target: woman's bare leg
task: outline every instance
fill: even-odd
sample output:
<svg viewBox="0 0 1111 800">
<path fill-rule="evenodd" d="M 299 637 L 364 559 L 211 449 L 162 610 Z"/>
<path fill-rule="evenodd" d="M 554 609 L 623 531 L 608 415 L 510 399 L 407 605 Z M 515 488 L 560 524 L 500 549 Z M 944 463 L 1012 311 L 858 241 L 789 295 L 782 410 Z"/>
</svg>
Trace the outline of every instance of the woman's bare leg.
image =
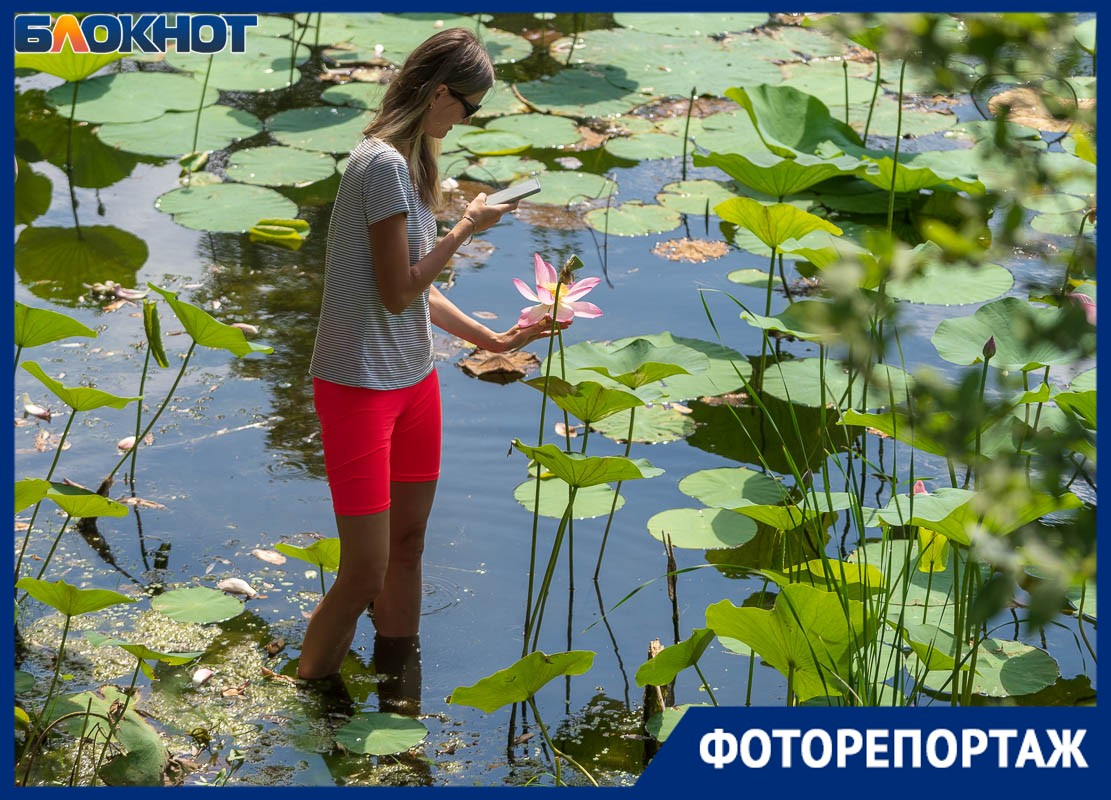
<svg viewBox="0 0 1111 800">
<path fill-rule="evenodd" d="M 304 638 L 298 665 L 298 677 L 305 679 L 316 679 L 338 673 L 343 659 L 350 648 L 360 616 L 381 592 L 390 559 L 391 509 L 374 514 L 354 516 L 335 515 L 341 546 L 341 565 L 335 581 L 313 613 Z"/>
<path fill-rule="evenodd" d="M 418 635 L 422 595 L 422 556 L 428 519 L 432 508 L 437 484 L 436 480 L 423 482 L 391 482 L 391 506 L 389 526 L 389 561 L 381 592 L 374 601 L 373 619 L 378 634 L 389 637 L 405 637 Z"/>
</svg>

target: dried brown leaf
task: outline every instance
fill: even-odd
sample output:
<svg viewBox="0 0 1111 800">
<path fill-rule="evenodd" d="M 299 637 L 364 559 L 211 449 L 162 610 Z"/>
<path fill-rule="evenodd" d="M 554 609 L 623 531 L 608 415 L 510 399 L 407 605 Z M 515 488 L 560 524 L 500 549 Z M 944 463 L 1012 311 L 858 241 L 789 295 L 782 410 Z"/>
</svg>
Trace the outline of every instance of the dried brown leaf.
<svg viewBox="0 0 1111 800">
<path fill-rule="evenodd" d="M 521 379 L 531 371 L 539 367 L 539 359 L 531 353 L 523 351 L 507 353 L 493 353 L 477 347 L 474 352 L 458 363 L 465 373 L 473 377 L 502 384 Z"/>
</svg>

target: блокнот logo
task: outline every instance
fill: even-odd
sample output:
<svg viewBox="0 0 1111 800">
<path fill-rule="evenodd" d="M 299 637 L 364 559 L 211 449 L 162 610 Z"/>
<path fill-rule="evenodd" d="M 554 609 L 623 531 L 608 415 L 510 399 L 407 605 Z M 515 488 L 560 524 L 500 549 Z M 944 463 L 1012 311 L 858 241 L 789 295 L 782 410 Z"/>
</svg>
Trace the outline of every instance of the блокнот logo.
<svg viewBox="0 0 1111 800">
<path fill-rule="evenodd" d="M 172 40 L 177 52 L 214 53 L 230 48 L 231 52 L 245 52 L 246 29 L 258 25 L 258 17 L 254 14 L 127 14 L 119 15 L 100 13 L 89 14 L 79 19 L 71 14 L 61 14 L 55 21 L 48 13 L 15 15 L 15 53 L 59 53 L 67 41 L 74 53 L 167 53 L 167 43 Z"/>
</svg>

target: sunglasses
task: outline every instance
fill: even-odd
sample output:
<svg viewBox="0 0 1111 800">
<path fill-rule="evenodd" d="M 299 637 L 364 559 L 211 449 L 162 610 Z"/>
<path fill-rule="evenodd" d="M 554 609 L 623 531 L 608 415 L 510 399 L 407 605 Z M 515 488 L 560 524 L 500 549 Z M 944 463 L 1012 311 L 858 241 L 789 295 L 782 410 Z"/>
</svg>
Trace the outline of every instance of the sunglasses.
<svg viewBox="0 0 1111 800">
<path fill-rule="evenodd" d="M 460 102 L 463 108 L 465 117 L 469 118 L 475 115 L 482 108 L 481 104 L 475 104 L 470 101 L 464 96 L 448 86 L 447 90 L 452 97 Z"/>
</svg>

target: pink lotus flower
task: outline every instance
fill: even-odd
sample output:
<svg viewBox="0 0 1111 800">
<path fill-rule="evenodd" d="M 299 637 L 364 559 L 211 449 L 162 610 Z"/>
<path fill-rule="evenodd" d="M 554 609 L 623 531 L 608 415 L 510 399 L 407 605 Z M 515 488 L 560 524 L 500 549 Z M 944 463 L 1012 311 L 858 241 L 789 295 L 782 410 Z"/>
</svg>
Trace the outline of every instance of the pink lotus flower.
<svg viewBox="0 0 1111 800">
<path fill-rule="evenodd" d="M 924 481 L 918 479 L 913 486 L 913 494 L 928 494 L 928 492 L 924 485 Z"/>
<path fill-rule="evenodd" d="M 602 280 L 597 277 L 586 278 L 566 284 L 560 284 L 558 272 L 537 253 L 534 257 L 536 292 L 521 280 L 514 277 L 514 282 L 519 292 L 527 299 L 537 304 L 523 309 L 517 323 L 519 327 L 526 328 L 550 319 L 554 316 L 559 323 L 570 322 L 574 317 L 595 318 L 602 315 L 602 310 L 592 303 L 580 300 Z"/>
<path fill-rule="evenodd" d="M 1082 309 L 1088 322 L 1095 327 L 1096 324 L 1097 313 L 1096 302 L 1089 296 L 1079 292 L 1076 292 L 1067 294 L 1067 299 Z"/>
</svg>

